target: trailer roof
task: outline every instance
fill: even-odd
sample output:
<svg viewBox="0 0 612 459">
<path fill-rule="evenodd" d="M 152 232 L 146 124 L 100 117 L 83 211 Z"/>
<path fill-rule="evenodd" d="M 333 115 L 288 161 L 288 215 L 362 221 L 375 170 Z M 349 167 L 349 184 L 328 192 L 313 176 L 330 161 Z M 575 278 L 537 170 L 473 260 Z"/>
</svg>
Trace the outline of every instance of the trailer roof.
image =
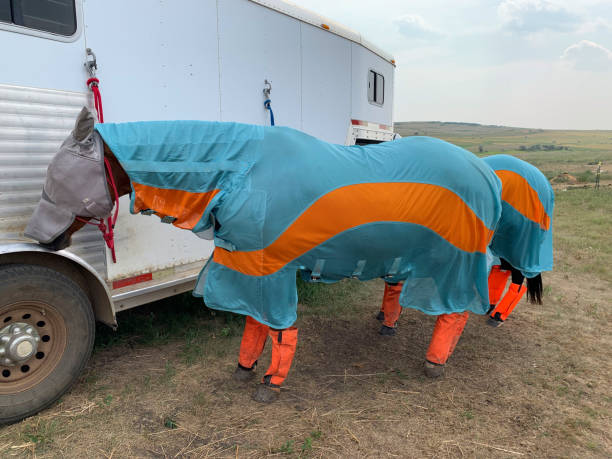
<svg viewBox="0 0 612 459">
<path fill-rule="evenodd" d="M 323 29 L 352 41 L 365 47 L 387 61 L 395 65 L 395 61 L 393 57 L 368 41 L 358 33 L 349 28 L 331 20 L 314 12 L 299 6 L 286 0 L 249 0 L 255 3 L 282 13 L 319 28 Z"/>
</svg>

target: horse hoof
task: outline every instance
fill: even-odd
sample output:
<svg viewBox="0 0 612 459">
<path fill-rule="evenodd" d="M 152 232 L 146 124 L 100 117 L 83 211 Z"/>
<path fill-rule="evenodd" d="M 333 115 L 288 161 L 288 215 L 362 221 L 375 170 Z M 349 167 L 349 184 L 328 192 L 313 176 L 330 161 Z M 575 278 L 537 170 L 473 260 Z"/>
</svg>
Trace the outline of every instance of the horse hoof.
<svg viewBox="0 0 612 459">
<path fill-rule="evenodd" d="M 250 369 L 246 369 L 238 365 L 232 376 L 232 380 L 239 382 L 248 382 L 252 381 L 255 377 L 255 372 L 254 368 Z"/>
<path fill-rule="evenodd" d="M 502 320 L 496 319 L 492 317 L 489 316 L 487 320 L 487 325 L 496 328 L 502 325 L 505 322 Z"/>
<path fill-rule="evenodd" d="M 258 386 L 258 387 L 253 396 L 253 400 L 257 401 L 257 402 L 269 404 L 275 401 L 279 398 L 280 394 L 280 387 L 272 387 L 263 383 Z"/>
<path fill-rule="evenodd" d="M 444 372 L 444 364 L 435 364 L 431 362 L 427 361 L 425 361 L 424 368 L 425 375 L 430 378 L 437 378 L 443 376 Z"/>
<path fill-rule="evenodd" d="M 377 315 L 376 316 L 376 320 L 381 321 L 385 320 L 384 319 L 384 313 L 383 311 L 379 311 Z"/>
<path fill-rule="evenodd" d="M 396 333 L 396 329 L 391 327 L 385 326 L 387 325 L 382 325 L 380 331 L 379 329 L 379 334 L 383 336 L 394 336 Z"/>
</svg>

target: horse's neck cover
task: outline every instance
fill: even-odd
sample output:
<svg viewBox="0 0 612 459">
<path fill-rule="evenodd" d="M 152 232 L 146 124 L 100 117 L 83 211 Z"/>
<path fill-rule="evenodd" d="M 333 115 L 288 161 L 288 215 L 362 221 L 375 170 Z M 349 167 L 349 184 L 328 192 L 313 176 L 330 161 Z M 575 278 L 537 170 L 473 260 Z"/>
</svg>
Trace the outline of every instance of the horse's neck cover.
<svg viewBox="0 0 612 459">
<path fill-rule="evenodd" d="M 240 124 L 190 121 L 162 122 L 107 123 L 95 125 L 97 130 L 118 160 L 130 178 L 133 190 L 131 201 L 131 213 L 155 213 L 178 227 L 200 233 L 212 226 L 211 212 L 221 196 L 220 190 L 230 191 L 243 183 L 244 176 L 254 162 L 258 149 L 253 149 L 254 140 L 262 137 L 261 127 Z"/>
<path fill-rule="evenodd" d="M 486 250 L 501 213 L 501 184 L 494 172 L 473 154 L 440 140 L 424 137 L 412 137 L 377 145 L 351 147 L 329 144 L 290 128 L 253 126 L 233 123 L 177 121 L 98 125 L 99 132 L 128 173 L 133 185 L 132 212 L 153 212 L 180 227 L 201 233 L 215 221 L 215 253 L 203 271 L 194 293 L 203 296 L 208 307 L 246 314 L 274 328 L 286 328 L 295 321 L 297 301 L 295 275 L 299 270 L 305 278 L 331 282 L 347 277 L 366 279 L 384 277 L 390 282 L 406 281 L 399 303 L 432 314 L 465 311 L 485 313 L 488 307 Z"/>
<path fill-rule="evenodd" d="M 518 269 L 527 277 L 532 277 L 541 272 L 552 270 L 553 264 L 552 233 L 552 222 L 554 202 L 554 194 L 549 182 L 537 168 L 524 161 L 509 155 L 495 155 L 482 159 L 495 171 L 502 183 L 502 214 L 491 243 L 491 250 L 494 255 L 506 259 L 514 268 Z"/>
</svg>

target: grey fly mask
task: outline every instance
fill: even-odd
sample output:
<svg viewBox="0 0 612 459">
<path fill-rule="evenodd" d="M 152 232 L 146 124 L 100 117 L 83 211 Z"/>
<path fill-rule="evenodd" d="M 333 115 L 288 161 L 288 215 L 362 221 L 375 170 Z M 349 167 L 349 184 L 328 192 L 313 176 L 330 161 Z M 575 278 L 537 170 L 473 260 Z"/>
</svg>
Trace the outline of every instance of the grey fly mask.
<svg viewBox="0 0 612 459">
<path fill-rule="evenodd" d="M 102 219 L 109 216 L 113 208 L 113 204 L 106 180 L 103 143 L 98 133 L 94 131 L 94 116 L 85 106 L 77 118 L 74 129 L 61 146 L 49 165 L 41 199 L 30 220 L 25 231 L 25 235 L 42 243 L 50 243 L 67 230 L 77 216 Z"/>
</svg>

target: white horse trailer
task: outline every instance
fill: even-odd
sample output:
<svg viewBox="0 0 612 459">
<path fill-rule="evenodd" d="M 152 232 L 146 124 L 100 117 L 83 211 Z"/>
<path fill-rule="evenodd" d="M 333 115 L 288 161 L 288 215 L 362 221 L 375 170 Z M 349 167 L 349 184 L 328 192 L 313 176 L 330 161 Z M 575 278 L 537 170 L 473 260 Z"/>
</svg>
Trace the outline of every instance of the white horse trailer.
<svg viewBox="0 0 612 459">
<path fill-rule="evenodd" d="M 23 230 L 39 199 L 48 163 L 71 128 L 81 107 L 94 102 L 86 82 L 97 69 L 106 121 L 194 119 L 268 124 L 272 121 L 263 101 L 269 97 L 277 124 L 293 127 L 330 142 L 345 144 L 380 142 L 393 139 L 392 118 L 394 60 L 351 30 L 282 0 L 183 0 L 170 2 L 143 0 L 14 0 L 0 3 L 0 335 L 0 422 L 9 422 L 30 415 L 52 403 L 72 384 L 85 364 L 93 345 L 94 319 L 116 327 L 116 312 L 192 289 L 197 274 L 212 251 L 213 246 L 188 232 L 153 223 L 152 217 L 128 216 L 128 200 L 123 198 L 115 237 L 117 260 L 114 264 L 96 227 L 76 233 L 69 251 L 51 252 L 23 237 Z"/>
</svg>

